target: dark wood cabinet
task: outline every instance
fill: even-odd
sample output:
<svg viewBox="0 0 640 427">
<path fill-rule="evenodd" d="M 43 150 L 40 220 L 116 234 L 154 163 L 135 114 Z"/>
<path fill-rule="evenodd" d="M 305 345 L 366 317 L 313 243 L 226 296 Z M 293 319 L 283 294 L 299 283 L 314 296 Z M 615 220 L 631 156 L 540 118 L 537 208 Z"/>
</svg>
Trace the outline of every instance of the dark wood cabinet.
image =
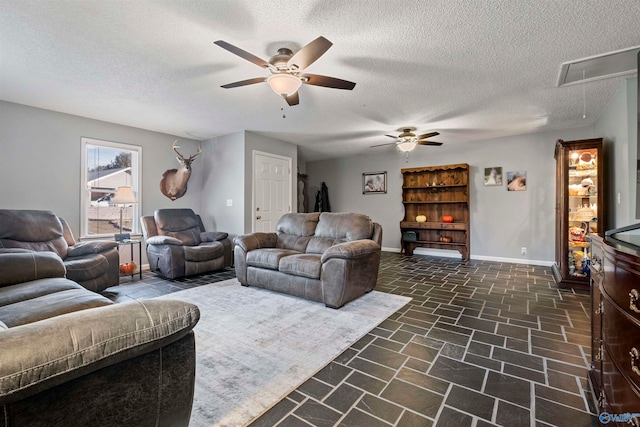
<svg viewBox="0 0 640 427">
<path fill-rule="evenodd" d="M 589 373 L 589 379 L 596 401 L 598 412 L 606 412 L 612 416 L 619 414 L 632 418 L 623 422 L 640 427 L 640 246 L 621 244 L 614 239 L 593 235 L 591 239 L 592 243 L 591 278 L 592 300 L 591 316 L 592 322 L 592 336 L 591 369 Z M 640 245 L 640 234 L 633 238 Z M 608 420 L 613 424 L 617 425 L 612 418 Z"/>
<path fill-rule="evenodd" d="M 468 260 L 470 255 L 469 177 L 469 164 L 454 164 L 450 165 L 402 169 L 403 181 L 402 193 L 405 212 L 404 220 L 400 222 L 402 237 L 401 246 L 404 253 L 411 255 L 416 247 L 456 250 L 460 252 L 463 260 Z"/>
<path fill-rule="evenodd" d="M 559 287 L 589 290 L 589 235 L 594 234 L 602 235 L 605 224 L 605 201 L 603 143 L 602 138 L 585 140 L 571 141 L 558 140 L 555 148 L 556 170 L 556 196 L 555 263 L 552 267 L 554 277 Z"/>
</svg>

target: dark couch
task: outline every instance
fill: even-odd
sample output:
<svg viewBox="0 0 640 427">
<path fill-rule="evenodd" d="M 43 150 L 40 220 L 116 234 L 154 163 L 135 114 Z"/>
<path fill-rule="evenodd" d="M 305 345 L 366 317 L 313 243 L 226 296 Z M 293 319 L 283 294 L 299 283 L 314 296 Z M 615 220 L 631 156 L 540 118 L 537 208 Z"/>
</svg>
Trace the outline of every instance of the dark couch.
<svg viewBox="0 0 640 427">
<path fill-rule="evenodd" d="M 187 426 L 192 408 L 195 373 L 195 344 L 192 329 L 199 320 L 199 312 L 196 306 L 178 301 L 164 300 L 135 301 L 117 304 L 65 278 L 63 262 L 52 252 L 35 252 L 22 250 L 0 249 L 0 409 L 0 427 L 19 426 Z"/>
<path fill-rule="evenodd" d="M 157 209 L 152 216 L 141 216 L 141 225 L 145 241 L 150 270 L 170 279 L 216 271 L 232 265 L 232 254 L 231 243 L 226 232 L 206 232 L 200 216 L 196 214 L 190 209 L 185 209 Z"/>
<path fill-rule="evenodd" d="M 99 292 L 111 286 L 119 285 L 119 256 L 115 241 L 103 240 L 96 240 L 80 242 L 76 241 L 66 221 L 58 217 L 52 211 L 34 210 L 20 210 L 0 209 L 0 248 L 21 248 L 36 251 L 47 251 L 55 253 L 63 260 L 66 271 L 66 277 L 93 291 Z"/>
<path fill-rule="evenodd" d="M 327 307 L 337 308 L 373 289 L 377 280 L 381 251 L 382 227 L 365 215 L 353 213 L 326 213 L 298 213 L 286 214 L 278 221 L 275 233 L 253 233 L 236 237 L 234 250 L 236 275 L 242 285 L 260 287 L 326 303 Z"/>
</svg>

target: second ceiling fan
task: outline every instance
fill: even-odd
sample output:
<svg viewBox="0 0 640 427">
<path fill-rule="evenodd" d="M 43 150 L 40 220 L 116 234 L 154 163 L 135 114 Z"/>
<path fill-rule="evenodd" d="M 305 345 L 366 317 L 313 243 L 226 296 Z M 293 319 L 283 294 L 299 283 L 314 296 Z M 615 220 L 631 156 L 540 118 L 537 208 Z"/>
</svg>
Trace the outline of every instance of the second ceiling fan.
<svg viewBox="0 0 640 427">
<path fill-rule="evenodd" d="M 265 77 L 259 77 L 226 84 L 221 86 L 226 89 L 266 82 L 279 95 L 285 98 L 286 102 L 291 106 L 299 104 L 298 88 L 303 84 L 340 89 L 351 90 L 355 87 L 355 83 L 337 78 L 322 75 L 303 73 L 304 70 L 318 59 L 332 46 L 332 42 L 321 36 L 302 47 L 297 53 L 287 48 L 279 48 L 277 54 L 266 61 L 223 40 L 214 41 L 215 44 L 244 59 L 268 70 L 272 75 Z"/>
<path fill-rule="evenodd" d="M 419 135 L 412 133 L 417 129 L 414 127 L 404 127 L 397 130 L 402 132 L 396 136 L 387 134 L 385 136 L 396 139 L 396 141 L 389 143 L 374 145 L 369 148 L 371 148 L 395 144 L 401 151 L 406 152 L 412 151 L 417 145 L 425 145 L 440 146 L 444 143 L 433 141 L 426 141 L 427 138 L 439 135 L 439 132 L 431 132 Z"/>
</svg>

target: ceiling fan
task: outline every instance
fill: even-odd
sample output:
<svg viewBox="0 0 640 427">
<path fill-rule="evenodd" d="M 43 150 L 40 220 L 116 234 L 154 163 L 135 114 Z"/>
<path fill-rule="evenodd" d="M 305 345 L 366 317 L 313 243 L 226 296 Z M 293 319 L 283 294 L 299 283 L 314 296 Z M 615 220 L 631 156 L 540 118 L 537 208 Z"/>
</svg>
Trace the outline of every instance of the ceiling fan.
<svg viewBox="0 0 640 427">
<path fill-rule="evenodd" d="M 268 70 L 272 74 L 267 77 L 259 77 L 222 85 L 221 87 L 227 89 L 259 83 L 266 81 L 275 93 L 283 97 L 290 106 L 299 104 L 298 88 L 303 84 L 333 88 L 351 90 L 355 87 L 355 83 L 332 77 L 307 73 L 301 74 L 304 70 L 318 59 L 334 44 L 325 38 L 320 36 L 303 47 L 294 54 L 289 48 L 279 48 L 276 54 L 266 61 L 229 43 L 222 40 L 214 41 L 215 44 L 244 59 Z"/>
<path fill-rule="evenodd" d="M 412 151 L 417 145 L 426 145 L 439 146 L 443 144 L 442 142 L 428 141 L 424 140 L 440 134 L 437 132 L 431 132 L 419 135 L 412 133 L 417 129 L 414 127 L 404 127 L 397 130 L 402 132 L 397 136 L 387 134 L 386 136 L 396 139 L 396 142 L 374 145 L 369 148 L 371 148 L 395 144 L 401 151 L 406 152 Z"/>
</svg>

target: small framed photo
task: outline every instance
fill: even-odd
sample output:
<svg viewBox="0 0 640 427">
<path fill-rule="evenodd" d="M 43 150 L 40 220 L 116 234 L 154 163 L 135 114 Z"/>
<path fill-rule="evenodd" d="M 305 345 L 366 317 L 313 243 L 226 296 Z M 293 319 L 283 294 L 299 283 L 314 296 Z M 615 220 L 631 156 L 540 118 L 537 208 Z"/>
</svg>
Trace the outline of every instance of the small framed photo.
<svg viewBox="0 0 640 427">
<path fill-rule="evenodd" d="M 488 167 L 490 168 L 485 168 L 484 181 L 484 186 L 501 186 L 503 183 L 502 167 Z"/>
<path fill-rule="evenodd" d="M 512 172 L 507 172 L 507 187 L 508 191 L 526 191 L 526 171 L 514 171 Z"/>
<path fill-rule="evenodd" d="M 363 186 L 363 194 L 383 194 L 387 193 L 387 172 L 386 171 L 382 172 L 371 172 L 362 174 Z"/>
</svg>

